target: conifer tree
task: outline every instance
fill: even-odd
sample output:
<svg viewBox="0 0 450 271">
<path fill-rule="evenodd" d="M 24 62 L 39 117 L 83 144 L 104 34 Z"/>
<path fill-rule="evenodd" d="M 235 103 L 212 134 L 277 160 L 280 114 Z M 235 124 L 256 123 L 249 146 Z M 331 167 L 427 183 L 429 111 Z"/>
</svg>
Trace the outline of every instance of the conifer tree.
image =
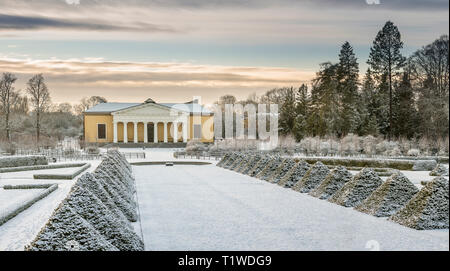
<svg viewBox="0 0 450 271">
<path fill-rule="evenodd" d="M 386 80 L 381 83 L 387 83 L 388 87 L 389 112 L 388 138 L 391 139 L 392 121 L 392 108 L 393 82 L 394 78 L 405 64 L 405 59 L 400 51 L 403 47 L 403 43 L 401 40 L 401 35 L 397 27 L 389 20 L 378 33 L 370 50 L 369 60 L 367 62 L 379 79 L 384 76 Z"/>
<path fill-rule="evenodd" d="M 359 66 L 352 47 L 349 42 L 345 42 L 342 46 L 339 56 L 339 62 L 337 71 L 338 85 L 339 109 L 340 113 L 339 116 L 340 126 L 339 130 L 344 136 L 349 133 L 355 133 L 360 121 L 358 109 L 358 104 L 359 100 L 358 93 L 358 82 Z"/>
</svg>

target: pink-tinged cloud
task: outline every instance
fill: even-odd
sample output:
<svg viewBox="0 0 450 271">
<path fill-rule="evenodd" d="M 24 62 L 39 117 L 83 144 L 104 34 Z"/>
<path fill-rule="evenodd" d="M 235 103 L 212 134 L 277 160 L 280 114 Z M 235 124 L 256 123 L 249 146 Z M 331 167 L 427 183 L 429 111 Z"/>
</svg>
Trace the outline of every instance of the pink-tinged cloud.
<svg viewBox="0 0 450 271">
<path fill-rule="evenodd" d="M 15 73 L 20 78 L 18 87 L 23 87 L 27 79 L 37 73 L 43 73 L 48 82 L 54 102 L 76 102 L 84 96 L 97 95 L 104 96 L 110 100 L 123 101 L 140 101 L 147 97 L 152 97 L 160 101 L 184 101 L 196 95 L 202 96 L 205 102 L 212 102 L 225 93 L 233 94 L 242 99 L 247 97 L 249 93 L 255 92 L 260 94 L 272 88 L 290 86 L 298 86 L 302 83 L 307 83 L 314 75 L 314 71 L 304 71 L 290 68 L 268 67 L 247 67 L 208 65 L 198 65 L 190 63 L 127 62 L 116 62 L 91 59 L 47 60 L 0 58 L 0 70 Z"/>
</svg>

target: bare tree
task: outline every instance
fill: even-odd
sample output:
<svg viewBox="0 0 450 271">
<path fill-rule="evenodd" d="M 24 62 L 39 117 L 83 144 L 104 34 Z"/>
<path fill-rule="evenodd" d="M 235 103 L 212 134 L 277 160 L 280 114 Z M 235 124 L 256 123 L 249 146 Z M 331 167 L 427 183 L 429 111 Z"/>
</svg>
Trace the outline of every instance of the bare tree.
<svg viewBox="0 0 450 271">
<path fill-rule="evenodd" d="M 107 102 L 106 98 L 99 96 L 92 96 L 88 98 L 86 97 L 85 97 L 80 100 L 80 104 L 76 105 L 74 108 L 77 115 L 81 116 L 83 112 L 96 105 L 102 103 L 107 103 Z"/>
<path fill-rule="evenodd" d="M 47 87 L 44 81 L 42 74 L 37 74 L 30 79 L 27 84 L 27 92 L 30 96 L 30 99 L 33 106 L 36 117 L 36 139 L 39 143 L 40 131 L 40 122 L 42 114 L 47 108 L 50 104 L 50 95 Z"/>
<path fill-rule="evenodd" d="M 6 139 L 10 142 L 10 135 L 11 131 L 10 126 L 10 118 L 11 106 L 13 106 L 18 96 L 19 96 L 15 89 L 13 85 L 17 79 L 17 77 L 10 73 L 3 73 L 3 74 L 0 80 L 0 105 L 2 109 L 4 115 L 5 121 Z"/>
</svg>

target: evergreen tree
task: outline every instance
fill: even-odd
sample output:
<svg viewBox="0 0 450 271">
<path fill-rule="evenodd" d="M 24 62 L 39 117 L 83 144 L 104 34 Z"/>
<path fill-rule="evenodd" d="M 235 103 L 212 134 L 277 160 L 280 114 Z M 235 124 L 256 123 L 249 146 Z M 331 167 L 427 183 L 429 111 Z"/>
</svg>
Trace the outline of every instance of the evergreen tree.
<svg viewBox="0 0 450 271">
<path fill-rule="evenodd" d="M 359 69 L 357 59 L 349 42 L 345 42 L 342 46 L 339 56 L 339 61 L 337 73 L 338 83 L 339 111 L 339 131 L 344 136 L 350 133 L 354 133 L 357 129 L 360 122 L 360 112 L 358 112 L 358 104 L 359 100 L 358 93 L 358 83 Z"/>
<path fill-rule="evenodd" d="M 285 135 L 294 133 L 293 132 L 296 119 L 296 105 L 295 92 L 293 88 L 283 88 L 282 102 L 279 109 L 280 113 L 279 122 L 279 126 L 281 130 L 281 134 Z"/>
<path fill-rule="evenodd" d="M 403 43 L 401 40 L 401 35 L 397 27 L 390 21 L 388 21 L 377 35 L 370 50 L 370 53 L 368 63 L 373 71 L 377 74 L 379 78 L 385 76 L 386 80 L 382 83 L 388 83 L 389 103 L 389 115 L 388 138 L 391 139 L 392 121 L 392 87 L 394 78 L 405 63 L 405 57 L 403 57 L 400 51 L 403 47 Z"/>
<path fill-rule="evenodd" d="M 372 71 L 368 68 L 365 75 L 362 87 L 360 100 L 361 104 L 360 109 L 360 116 L 361 120 L 360 125 L 358 129 L 358 134 L 362 135 L 366 135 L 368 134 L 373 135 L 377 135 L 379 131 L 378 129 L 377 116 L 378 107 L 380 103 L 378 100 L 378 96 L 376 92 L 376 87 L 375 82 L 373 78 Z"/>
<path fill-rule="evenodd" d="M 406 70 L 403 74 L 402 80 L 399 84 L 394 93 L 393 101 L 394 107 L 393 116 L 394 128 L 392 132 L 397 137 L 405 136 L 411 138 L 414 134 L 416 130 L 415 127 L 417 124 L 416 120 L 417 113 L 415 107 L 414 95 L 413 90 L 410 79 L 409 73 Z"/>
<path fill-rule="evenodd" d="M 310 116 L 308 119 L 308 126 L 313 136 L 324 136 L 330 134 L 340 135 L 339 118 L 339 97 L 337 92 L 338 84 L 337 76 L 338 64 L 333 64 L 329 62 L 321 64 L 321 69 L 317 74 L 316 78 L 313 79 L 313 84 L 311 92 L 311 111 Z"/>
<path fill-rule="evenodd" d="M 298 89 L 296 100 L 296 106 L 295 111 L 296 115 L 293 133 L 297 141 L 299 141 L 304 138 L 307 134 L 308 130 L 307 124 L 307 120 L 309 115 L 310 108 L 310 99 L 308 93 L 308 88 L 305 84 L 301 84 L 303 85 Z"/>
</svg>

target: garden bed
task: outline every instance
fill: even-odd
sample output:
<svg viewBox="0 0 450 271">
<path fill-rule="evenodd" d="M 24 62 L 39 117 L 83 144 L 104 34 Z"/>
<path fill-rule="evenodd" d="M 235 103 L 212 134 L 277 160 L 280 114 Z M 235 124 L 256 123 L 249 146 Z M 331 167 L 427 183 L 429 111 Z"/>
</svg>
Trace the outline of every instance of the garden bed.
<svg viewBox="0 0 450 271">
<path fill-rule="evenodd" d="M 7 209 L 0 212 L 0 226 L 2 225 L 17 215 L 31 206 L 38 201 L 44 198 L 59 187 L 57 184 L 40 184 L 36 185 L 32 184 L 33 185 L 6 185 L 2 188 L 6 190 L 19 189 L 44 189 L 32 197 L 12 207 L 6 208 Z"/>
<path fill-rule="evenodd" d="M 33 177 L 35 179 L 43 179 L 62 180 L 71 180 L 83 172 L 91 166 L 91 164 L 87 163 L 85 163 L 82 167 L 78 169 L 74 172 L 70 174 L 34 174 Z"/>
<path fill-rule="evenodd" d="M 58 164 L 44 165 L 24 166 L 18 167 L 4 168 L 0 168 L 0 173 L 16 172 L 25 171 L 39 170 L 52 169 L 66 168 L 79 167 L 86 165 L 86 163 L 70 163 L 66 164 Z"/>
</svg>

